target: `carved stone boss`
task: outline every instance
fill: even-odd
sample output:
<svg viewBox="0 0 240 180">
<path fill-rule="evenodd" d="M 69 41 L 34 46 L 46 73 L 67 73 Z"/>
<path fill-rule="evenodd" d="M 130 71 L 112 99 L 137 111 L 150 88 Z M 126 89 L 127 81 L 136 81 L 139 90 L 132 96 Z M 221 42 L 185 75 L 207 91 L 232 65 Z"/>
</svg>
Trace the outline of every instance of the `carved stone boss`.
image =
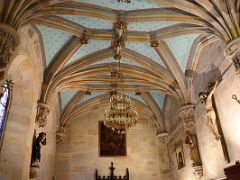
<svg viewBox="0 0 240 180">
<path fill-rule="evenodd" d="M 191 104 L 187 104 L 189 105 L 185 105 L 178 109 L 178 113 L 179 117 L 183 120 L 185 130 L 186 129 L 190 129 L 195 126 L 196 122 L 195 121 L 195 105 Z"/>
<path fill-rule="evenodd" d="M 36 119 L 35 121 L 39 128 L 40 127 L 45 127 L 45 126 L 47 122 L 47 116 L 48 116 L 50 112 L 49 107 L 47 104 L 43 103 L 38 103 L 37 110 Z"/>
<path fill-rule="evenodd" d="M 16 30 L 10 26 L 6 24 L 0 23 L 0 59 L 0 68 L 5 68 L 9 61 L 10 57 L 15 49 L 19 44 L 20 42 L 18 34 Z"/>
</svg>

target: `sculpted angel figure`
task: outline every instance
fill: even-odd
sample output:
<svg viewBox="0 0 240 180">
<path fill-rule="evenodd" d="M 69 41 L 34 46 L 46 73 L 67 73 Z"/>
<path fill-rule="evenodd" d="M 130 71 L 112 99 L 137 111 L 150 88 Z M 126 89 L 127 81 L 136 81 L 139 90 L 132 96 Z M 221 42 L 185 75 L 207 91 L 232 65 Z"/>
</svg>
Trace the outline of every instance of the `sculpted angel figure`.
<svg viewBox="0 0 240 180">
<path fill-rule="evenodd" d="M 213 107 L 212 97 L 215 91 L 217 86 L 219 83 L 220 79 L 217 79 L 214 84 L 213 88 L 212 89 L 209 93 L 201 92 L 199 94 L 200 102 L 204 104 L 205 106 L 206 113 L 207 117 L 207 122 L 208 126 L 214 135 L 217 141 L 218 140 L 221 138 L 221 137 L 219 133 L 216 121 L 216 115 L 215 111 Z"/>
</svg>

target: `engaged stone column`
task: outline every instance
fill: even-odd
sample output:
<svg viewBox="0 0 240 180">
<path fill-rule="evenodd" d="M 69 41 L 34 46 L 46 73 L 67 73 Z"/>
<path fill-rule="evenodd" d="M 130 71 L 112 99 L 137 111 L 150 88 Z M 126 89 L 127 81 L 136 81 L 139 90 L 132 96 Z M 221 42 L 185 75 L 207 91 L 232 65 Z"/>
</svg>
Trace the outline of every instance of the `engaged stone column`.
<svg viewBox="0 0 240 180">
<path fill-rule="evenodd" d="M 0 23 L 0 70 L 1 68 L 0 75 L 0 80 L 2 80 L 4 76 L 4 71 L 9 61 L 10 57 L 11 56 L 13 52 L 19 44 L 20 42 L 18 34 L 16 30 L 10 26 L 6 24 Z"/>
<path fill-rule="evenodd" d="M 234 40 L 228 44 L 224 51 L 224 54 L 226 58 L 232 62 L 233 62 L 236 72 L 239 73 L 240 71 L 240 38 L 239 38 L 235 40 Z"/>
<path fill-rule="evenodd" d="M 40 103 L 39 101 L 37 108 L 37 112 L 35 122 L 38 126 L 39 127 L 45 127 L 47 123 L 47 116 L 48 116 L 50 112 L 49 107 L 47 104 L 43 103 Z"/>
<path fill-rule="evenodd" d="M 163 179 L 169 180 L 172 179 L 170 171 L 169 158 L 168 151 L 167 147 L 168 139 L 169 134 L 165 132 L 164 133 L 160 133 L 156 136 L 157 140 L 158 149 L 159 159 L 160 173 L 160 177 Z"/>
<path fill-rule="evenodd" d="M 195 118 L 195 105 L 191 104 L 187 104 L 189 105 L 185 105 L 178 109 L 178 113 L 179 117 L 183 120 L 184 126 L 185 129 L 188 130 L 192 128 L 193 126 L 194 128 L 196 123 Z"/>
</svg>

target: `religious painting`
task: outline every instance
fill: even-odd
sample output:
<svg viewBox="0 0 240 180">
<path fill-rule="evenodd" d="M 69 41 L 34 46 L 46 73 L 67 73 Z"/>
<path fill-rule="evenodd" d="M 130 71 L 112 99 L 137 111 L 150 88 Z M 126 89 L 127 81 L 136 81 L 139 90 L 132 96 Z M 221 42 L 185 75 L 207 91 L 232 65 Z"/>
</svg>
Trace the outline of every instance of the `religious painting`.
<svg viewBox="0 0 240 180">
<path fill-rule="evenodd" d="M 175 145 L 175 150 L 177 162 L 178 169 L 180 169 L 184 167 L 185 167 L 185 162 L 182 143 L 181 141 Z"/>
<path fill-rule="evenodd" d="M 106 127 L 102 121 L 100 121 L 99 124 L 99 153 L 101 157 L 118 156 L 126 156 L 126 134 L 119 134 L 115 131 L 114 131 L 110 128 Z"/>
</svg>

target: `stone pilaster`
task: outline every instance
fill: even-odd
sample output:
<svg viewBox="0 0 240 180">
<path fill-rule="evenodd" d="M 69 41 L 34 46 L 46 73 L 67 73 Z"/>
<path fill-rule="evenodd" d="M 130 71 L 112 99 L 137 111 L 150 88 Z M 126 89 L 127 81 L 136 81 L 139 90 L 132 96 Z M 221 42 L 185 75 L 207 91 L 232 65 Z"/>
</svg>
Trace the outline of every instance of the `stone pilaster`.
<svg viewBox="0 0 240 180">
<path fill-rule="evenodd" d="M 37 110 L 36 118 L 35 122 L 38 126 L 39 127 L 45 127 L 45 126 L 47 123 L 47 116 L 48 116 L 50 112 L 49 107 L 47 104 L 43 103 L 38 103 Z"/>
<path fill-rule="evenodd" d="M 240 38 L 236 39 L 229 43 L 225 49 L 224 52 L 225 57 L 232 62 L 233 62 L 235 69 L 237 73 L 240 73 Z"/>
<path fill-rule="evenodd" d="M 5 67 L 6 67 L 13 52 L 19 44 L 20 42 L 18 34 L 16 30 L 10 26 L 6 24 L 0 23 L 0 59 L 0 64 L 1 72 L 4 72 Z M 0 78 L 3 78 L 4 74 L 5 73 L 1 73 L 1 77 Z"/>
<path fill-rule="evenodd" d="M 170 170 L 169 157 L 167 145 L 168 144 L 169 134 L 167 132 L 163 132 L 156 135 L 158 149 L 159 157 L 160 175 L 161 179 L 172 179 L 171 176 Z"/>
<path fill-rule="evenodd" d="M 189 105 L 185 105 L 178 109 L 178 113 L 179 117 L 183 120 L 184 128 L 187 129 L 185 130 L 190 129 L 195 126 L 196 123 L 195 118 L 195 105 L 191 104 L 187 104 Z"/>
</svg>

